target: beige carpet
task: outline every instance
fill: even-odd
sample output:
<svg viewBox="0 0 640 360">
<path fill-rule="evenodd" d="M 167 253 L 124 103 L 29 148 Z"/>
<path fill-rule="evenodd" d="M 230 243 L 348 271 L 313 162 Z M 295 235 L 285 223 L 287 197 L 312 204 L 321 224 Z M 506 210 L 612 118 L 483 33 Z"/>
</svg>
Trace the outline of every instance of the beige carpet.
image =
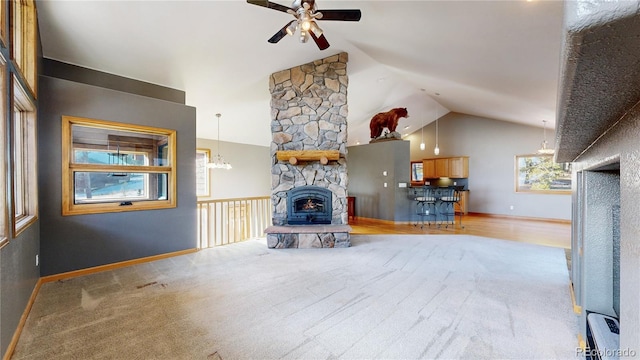
<svg viewBox="0 0 640 360">
<path fill-rule="evenodd" d="M 352 248 L 268 250 L 264 238 L 205 250 L 188 255 L 44 285 L 40 291 L 12 359 L 419 359 L 573 359 L 577 343 L 577 320 L 572 311 L 564 249 L 462 235 L 352 236 Z"/>
</svg>

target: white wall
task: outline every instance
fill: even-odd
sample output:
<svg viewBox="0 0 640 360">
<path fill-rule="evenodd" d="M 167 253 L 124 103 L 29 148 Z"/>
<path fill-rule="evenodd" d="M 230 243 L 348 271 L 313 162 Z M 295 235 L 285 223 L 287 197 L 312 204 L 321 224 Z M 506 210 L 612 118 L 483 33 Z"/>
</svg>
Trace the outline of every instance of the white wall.
<svg viewBox="0 0 640 360">
<path fill-rule="evenodd" d="M 229 170 L 217 169 L 210 169 L 210 197 L 199 197 L 198 200 L 221 199 L 267 196 L 271 196 L 271 159 L 268 147 L 225 142 L 221 141 L 219 151 L 226 161 L 230 163 L 233 168 Z M 205 139 L 197 139 L 196 144 L 197 148 L 211 149 L 211 156 L 215 156 L 218 152 L 218 141 Z"/>
<path fill-rule="evenodd" d="M 439 137 L 440 157 L 459 156 L 469 156 L 469 212 L 539 218 L 571 220 L 571 195 L 515 193 L 515 156 L 533 154 L 539 148 L 543 138 L 543 127 L 534 127 L 457 113 L 448 113 L 439 120 Z M 411 142 L 411 161 L 435 157 L 433 151 L 435 140 L 435 122 L 425 126 L 424 139 L 427 148 L 422 152 L 419 148 L 423 133 L 419 129 L 405 138 Z M 555 132 L 547 126 L 546 137 L 552 147 Z M 513 211 L 509 208 L 513 205 Z"/>
</svg>

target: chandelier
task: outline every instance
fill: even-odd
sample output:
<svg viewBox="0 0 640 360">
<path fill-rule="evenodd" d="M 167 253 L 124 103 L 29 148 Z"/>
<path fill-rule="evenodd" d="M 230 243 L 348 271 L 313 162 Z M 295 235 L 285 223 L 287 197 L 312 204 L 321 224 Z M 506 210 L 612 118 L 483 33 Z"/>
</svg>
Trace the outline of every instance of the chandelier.
<svg viewBox="0 0 640 360">
<path fill-rule="evenodd" d="M 553 152 L 555 152 L 553 148 L 548 148 L 548 143 L 546 137 L 546 120 L 543 120 L 543 140 L 541 144 L 541 148 L 536 152 L 539 154 L 550 155 L 555 153 Z"/>
<path fill-rule="evenodd" d="M 231 164 L 225 161 L 223 157 L 221 156 L 219 151 L 220 147 L 220 118 L 222 114 L 218 113 L 214 115 L 218 118 L 218 136 L 217 149 L 217 153 L 211 160 L 207 165 L 208 168 L 221 169 L 227 169 L 227 170 L 232 168 Z"/>
</svg>

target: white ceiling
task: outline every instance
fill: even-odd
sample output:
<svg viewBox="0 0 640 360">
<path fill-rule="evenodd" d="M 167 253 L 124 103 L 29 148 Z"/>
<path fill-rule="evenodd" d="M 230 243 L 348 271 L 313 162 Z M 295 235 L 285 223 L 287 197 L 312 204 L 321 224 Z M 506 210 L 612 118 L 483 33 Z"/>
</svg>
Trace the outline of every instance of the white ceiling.
<svg viewBox="0 0 640 360">
<path fill-rule="evenodd" d="M 214 139 L 218 137 L 215 113 L 221 113 L 220 138 L 224 141 L 269 146 L 271 141 L 268 77 L 271 73 L 343 52 L 348 52 L 349 145 L 369 142 L 368 120 L 376 113 L 395 107 L 407 107 L 411 117 L 400 121 L 399 129 L 409 126 L 403 133 L 415 131 L 448 111 L 452 111 L 541 127 L 544 119 L 551 128 L 555 126 L 557 89 L 562 38 L 563 6 L 562 1 L 351 1 L 317 0 L 318 9 L 362 9 L 361 22 L 319 21 L 331 46 L 321 52 L 312 41 L 302 45 L 295 37 L 286 37 L 275 45 L 265 41 L 294 17 L 288 14 L 249 4 L 242 0 L 212 1 L 79 1 L 39 0 L 37 6 L 44 57 L 185 91 L 187 105 L 197 108 L 197 137 Z M 286 1 L 274 1 L 288 7 L 292 3 Z"/>
</svg>

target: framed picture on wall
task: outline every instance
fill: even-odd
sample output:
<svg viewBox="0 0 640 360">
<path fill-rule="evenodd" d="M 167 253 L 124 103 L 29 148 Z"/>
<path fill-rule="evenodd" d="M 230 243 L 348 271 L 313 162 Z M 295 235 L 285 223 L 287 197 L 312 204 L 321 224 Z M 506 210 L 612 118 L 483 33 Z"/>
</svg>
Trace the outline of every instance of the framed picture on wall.
<svg viewBox="0 0 640 360">
<path fill-rule="evenodd" d="M 553 159 L 553 155 L 548 155 L 536 154 L 534 155 L 520 155 L 515 157 L 515 174 L 516 192 L 526 192 L 556 194 L 566 194 L 571 193 L 571 163 L 556 163 Z"/>
<path fill-rule="evenodd" d="M 196 193 L 198 197 L 205 197 L 210 196 L 210 186 L 209 169 L 206 165 L 209 163 L 210 155 L 210 150 L 198 148 L 196 151 Z"/>
</svg>

